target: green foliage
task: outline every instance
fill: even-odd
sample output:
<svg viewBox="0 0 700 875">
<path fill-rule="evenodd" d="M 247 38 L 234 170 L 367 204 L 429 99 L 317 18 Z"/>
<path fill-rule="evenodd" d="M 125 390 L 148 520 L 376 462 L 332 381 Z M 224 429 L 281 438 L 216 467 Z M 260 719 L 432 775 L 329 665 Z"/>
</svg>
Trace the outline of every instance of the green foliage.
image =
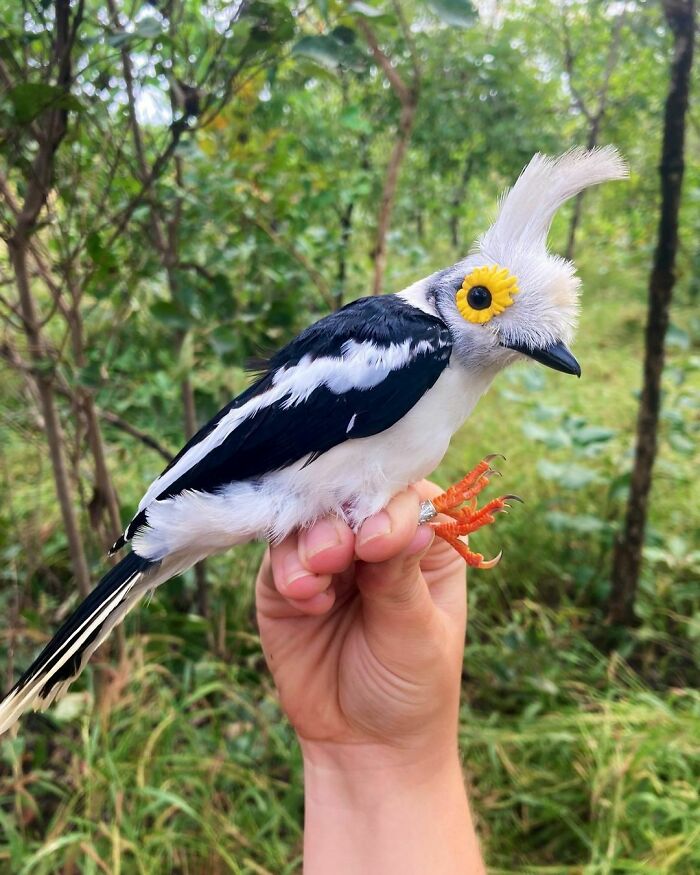
<svg viewBox="0 0 700 875">
<path fill-rule="evenodd" d="M 124 419 L 174 452 L 182 443 L 182 377 L 191 375 L 200 422 L 246 385 L 245 365 L 276 348 L 308 322 L 368 291 L 378 204 L 401 110 L 360 33 L 364 22 L 401 75 L 418 59 L 421 98 L 401 175 L 390 238 L 387 288 L 399 288 L 462 257 L 493 214 L 496 196 L 536 150 L 554 153 L 586 140 L 588 121 L 576 101 L 596 102 L 617 7 L 583 0 L 555 8 L 548 0 L 508 4 L 481 21 L 466 0 L 401 4 L 406 30 L 392 3 L 317 2 L 300 7 L 280 0 L 242 4 L 182 2 L 176 27 L 159 4 L 118 4 L 119 23 L 107 18 L 104 5 L 87 1 L 72 93 L 57 92 L 47 66 L 51 48 L 51 5 L 1 2 L 0 61 L 12 72 L 28 58 L 33 73 L 0 96 L 0 153 L 11 190 L 21 199 L 36 151 L 35 129 L 52 107 L 68 112 L 68 137 L 57 152 L 54 182 L 35 240 L 68 302 L 77 287 L 84 340 L 83 360 L 74 355 L 66 318 L 38 273 L 31 280 L 55 359 L 44 363 L 69 389 L 90 388 L 103 418 L 109 463 L 125 519 L 164 462 L 160 455 L 114 423 Z M 628 485 L 640 371 L 645 284 L 655 231 L 660 119 L 669 48 L 656 6 L 627 7 L 599 141 L 616 143 L 631 162 L 631 181 L 586 194 L 577 254 L 585 291 L 577 351 L 585 374 L 580 382 L 532 367 L 504 373 L 456 441 L 435 479 L 448 484 L 486 452 L 504 452 L 502 486 L 527 502 L 473 541 L 488 556 L 504 548 L 504 562 L 491 574 L 472 573 L 460 740 L 485 844 L 494 873 L 699 872 L 700 629 L 697 477 L 700 410 L 697 298 L 699 168 L 689 161 L 681 235 L 680 278 L 664 383 L 664 415 L 638 611 L 643 623 L 611 643 L 605 615 L 610 554 Z M 0 872 L 299 872 L 302 794 L 299 754 L 276 705 L 255 635 L 250 585 L 261 550 L 255 544 L 209 563 L 211 617 L 195 616 L 193 574 L 172 582 L 128 622 L 128 653 L 112 675 L 91 670 L 59 708 L 24 721 L 20 735 L 0 740 Z M 3 668 L 21 668 L 76 599 L 41 424 L 21 367 L 3 370 L 3 439 L 0 446 L 0 653 Z M 102 537 L 92 522 L 97 500 L 80 410 L 63 394 L 58 399 L 69 463 L 95 577 L 104 570 Z M 173 152 L 144 192 L 122 66 L 122 52 L 131 57 L 144 160 L 150 169 L 170 145 Z M 6 257 L 0 252 L 2 344 L 25 356 Z M 153 236 L 154 215 L 175 236 L 174 259 L 164 258 Z M 562 251 L 570 215 L 563 214 L 553 226 L 553 248 Z M 564 23 L 574 56 L 574 78 L 565 69 Z M 10 207 L 1 203 L 0 222 L 11 225 Z M 697 154 L 697 131 L 690 131 L 689 155 Z"/>
<path fill-rule="evenodd" d="M 292 55 L 307 57 L 329 70 L 344 69 L 356 72 L 362 72 L 367 66 L 366 56 L 355 46 L 356 34 L 349 28 L 341 26 L 335 28 L 327 34 L 302 37 L 294 46 L 292 51 Z"/>
<path fill-rule="evenodd" d="M 467 28 L 473 26 L 476 16 L 476 11 L 469 0 L 428 0 L 427 4 L 436 15 L 445 23 L 456 27 Z"/>
<path fill-rule="evenodd" d="M 6 96 L 13 108 L 15 118 L 18 124 L 24 125 L 32 121 L 47 109 L 58 107 L 64 109 L 79 110 L 81 105 L 78 99 L 71 95 L 65 95 L 64 91 L 58 87 L 43 83 L 34 83 L 26 82 L 18 85 L 7 92 Z"/>
</svg>

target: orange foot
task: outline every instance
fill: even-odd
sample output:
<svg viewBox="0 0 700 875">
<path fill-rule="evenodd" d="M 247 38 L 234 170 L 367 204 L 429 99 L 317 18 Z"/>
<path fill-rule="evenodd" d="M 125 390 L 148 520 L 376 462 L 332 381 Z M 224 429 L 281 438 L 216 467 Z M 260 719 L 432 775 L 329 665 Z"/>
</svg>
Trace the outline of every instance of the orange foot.
<svg viewBox="0 0 700 875">
<path fill-rule="evenodd" d="M 459 538 L 494 522 L 494 513 L 503 512 L 512 505 L 506 503 L 510 500 L 523 501 L 517 495 L 506 495 L 492 500 L 479 509 L 477 505 L 477 496 L 488 484 L 491 476 L 500 473 L 490 466 L 490 462 L 501 454 L 493 454 L 488 456 L 458 483 L 431 501 L 424 501 L 421 506 L 420 523 L 428 522 L 439 513 L 452 517 L 453 522 L 433 524 L 435 533 L 453 547 L 465 560 L 469 566 L 484 569 L 493 568 L 500 560 L 502 552 L 492 559 L 485 562 L 483 555 L 474 552 Z"/>
</svg>

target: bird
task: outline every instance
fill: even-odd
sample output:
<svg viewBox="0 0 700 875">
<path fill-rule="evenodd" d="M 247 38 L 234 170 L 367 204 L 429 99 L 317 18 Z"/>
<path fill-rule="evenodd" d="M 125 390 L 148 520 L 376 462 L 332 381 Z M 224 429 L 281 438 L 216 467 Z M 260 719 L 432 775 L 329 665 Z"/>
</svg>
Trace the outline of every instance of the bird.
<svg viewBox="0 0 700 875">
<path fill-rule="evenodd" d="M 568 200 L 592 185 L 626 177 L 627 163 L 613 146 L 590 149 L 574 148 L 555 158 L 536 153 L 500 201 L 495 219 L 459 262 L 417 281 L 397 294 L 363 297 L 318 320 L 271 357 L 252 384 L 201 427 L 146 490 L 135 515 L 110 552 L 131 551 L 101 579 L 0 702 L 0 734 L 28 710 L 43 710 L 65 691 L 110 632 L 145 595 L 208 556 L 255 539 L 276 542 L 327 514 L 337 514 L 355 529 L 404 488 L 430 474 L 443 458 L 451 439 L 501 370 L 528 359 L 567 374 L 580 376 L 581 368 L 570 349 L 579 310 L 580 283 L 574 264 L 549 250 L 547 238 L 555 212 Z M 491 522 L 514 496 L 503 496 L 477 508 L 477 497 L 495 471 L 488 456 L 453 488 L 421 506 L 420 523 L 429 524 L 473 566 L 487 568 L 495 563 L 470 549 L 461 537 Z M 432 521 L 437 513 L 448 513 L 448 522 Z"/>
</svg>

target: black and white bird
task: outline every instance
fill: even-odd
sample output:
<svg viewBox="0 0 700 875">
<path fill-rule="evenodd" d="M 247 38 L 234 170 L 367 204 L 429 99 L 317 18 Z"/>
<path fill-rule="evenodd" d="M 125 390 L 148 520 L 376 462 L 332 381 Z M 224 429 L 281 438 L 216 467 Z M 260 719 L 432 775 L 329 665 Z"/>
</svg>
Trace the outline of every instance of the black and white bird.
<svg viewBox="0 0 700 875">
<path fill-rule="evenodd" d="M 526 357 L 566 373 L 580 375 L 579 364 L 568 349 L 576 322 L 580 284 L 572 263 L 547 251 L 547 236 L 556 209 L 588 186 L 626 176 L 626 166 L 613 147 L 587 151 L 575 149 L 555 159 L 536 154 L 501 202 L 496 220 L 462 261 L 415 283 L 399 294 L 358 299 L 306 329 L 271 359 L 261 377 L 215 416 L 186 445 L 147 490 L 134 517 L 112 551 L 129 546 L 131 551 L 110 571 L 68 619 L 0 704 L 0 733 L 9 728 L 26 710 L 47 707 L 78 675 L 92 653 L 144 594 L 208 556 L 254 539 L 278 540 L 325 514 L 335 513 L 356 527 L 408 485 L 428 475 L 443 458 L 450 441 L 501 369 Z M 454 521 L 436 529 L 474 565 L 488 566 L 456 538 L 492 520 L 491 514 L 504 506 L 500 498 L 480 510 L 455 507 L 478 493 L 491 473 L 485 461 L 440 506 L 423 508 L 422 520 L 428 520 L 436 509 L 450 511 Z"/>
</svg>

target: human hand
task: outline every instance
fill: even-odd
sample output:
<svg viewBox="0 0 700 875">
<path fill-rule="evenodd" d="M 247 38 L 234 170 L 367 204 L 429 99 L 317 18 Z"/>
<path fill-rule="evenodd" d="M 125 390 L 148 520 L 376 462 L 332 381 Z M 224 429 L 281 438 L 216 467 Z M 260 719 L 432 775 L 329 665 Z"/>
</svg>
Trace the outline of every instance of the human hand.
<svg viewBox="0 0 700 875">
<path fill-rule="evenodd" d="M 417 526 L 420 499 L 435 497 L 441 490 L 425 480 L 394 498 L 385 510 L 365 522 L 356 535 L 340 520 L 331 517 L 271 548 L 260 569 L 256 589 L 258 621 L 264 653 L 278 689 L 281 704 L 298 735 L 304 758 L 305 802 L 304 875 L 356 875 L 420 875 L 431 870 L 448 875 L 484 875 L 485 871 L 467 800 L 457 748 L 457 723 L 466 616 L 465 564 L 445 542 L 435 539 L 430 525 Z"/>
<path fill-rule="evenodd" d="M 434 541 L 430 526 L 417 526 L 420 500 L 438 495 L 440 488 L 425 481 L 395 497 L 386 509 L 364 523 L 356 536 L 342 520 L 328 517 L 271 549 L 262 564 L 256 586 L 258 621 L 263 648 L 284 709 L 299 737 L 306 755 L 323 749 L 349 755 L 361 748 L 393 752 L 399 758 L 404 751 L 412 758 L 455 747 L 466 616 L 465 564 L 442 540 Z"/>
</svg>

